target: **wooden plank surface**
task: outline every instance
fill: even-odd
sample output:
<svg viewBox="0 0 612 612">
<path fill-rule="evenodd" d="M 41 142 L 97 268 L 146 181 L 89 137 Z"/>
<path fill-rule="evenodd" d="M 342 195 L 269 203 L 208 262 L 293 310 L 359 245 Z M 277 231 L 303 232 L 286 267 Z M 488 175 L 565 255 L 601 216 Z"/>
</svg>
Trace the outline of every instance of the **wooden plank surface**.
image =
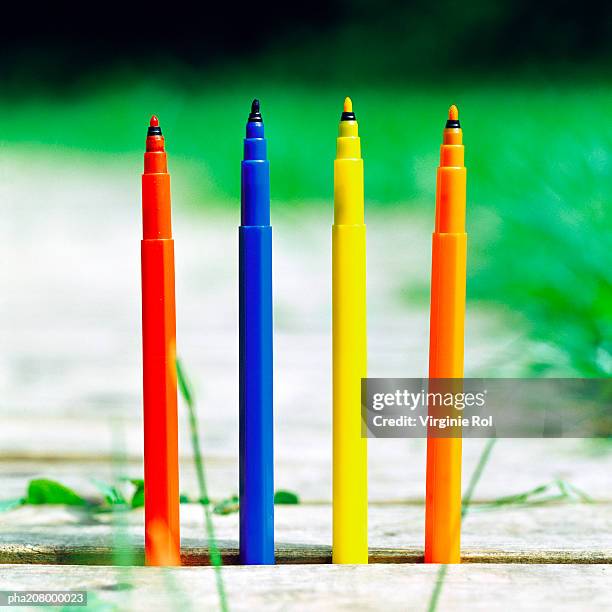
<svg viewBox="0 0 612 612">
<path fill-rule="evenodd" d="M 494 510 L 475 508 L 464 520 L 462 547 L 464 561 L 491 563 L 515 562 L 522 563 L 612 563 L 612 504 L 553 504 L 540 507 L 503 508 Z M 107 514 L 95 516 L 77 509 L 27 506 L 5 513 L 0 524 L 0 563 L 78 563 L 103 564 L 112 563 L 114 545 L 123 551 L 133 549 L 136 561 L 141 561 L 143 536 L 143 512 L 139 510 L 123 513 L 118 517 Z M 330 563 L 331 507 L 327 505 L 298 505 L 294 506 L 276 506 L 276 539 L 280 563 Z M 422 506 L 389 504 L 370 507 L 369 532 L 372 561 L 393 563 L 420 562 L 422 558 L 424 511 Z M 186 564 L 208 564 L 207 539 L 204 532 L 202 508 L 194 504 L 183 504 L 181 508 L 182 542 Z M 214 515 L 215 530 L 227 563 L 237 563 L 238 515 Z"/>
<path fill-rule="evenodd" d="M 222 573 L 230 610 L 292 610 L 321 612 L 343 610 L 360 611 L 383 610 L 394 611 L 425 611 L 439 576 L 438 565 L 400 565 L 342 566 L 290 566 L 224 567 Z M 612 609 L 609 585 L 612 578 L 612 565 L 479 565 L 449 566 L 440 593 L 439 610 L 459 612 L 491 612 L 512 610 L 531 611 L 553 610 L 557 612 L 591 610 L 606 612 Z M 2 568 L 3 589 L 88 589 L 90 599 L 100 603 L 117 604 L 117 609 L 150 612 L 176 609 L 214 610 L 219 608 L 213 567 L 187 567 L 178 569 L 89 567 L 29 566 L 11 565 Z"/>
<path fill-rule="evenodd" d="M 141 427 L 136 423 L 131 424 L 124 448 L 130 452 L 126 461 L 113 457 L 111 428 L 84 420 L 55 422 L 28 437 L 26 432 L 32 430 L 25 421 L 15 422 L 8 421 L 4 435 L 11 431 L 24 443 L 21 451 L 16 447 L 12 459 L 8 449 L 0 453 L 0 479 L 3 485 L 2 498 L 22 496 L 29 478 L 42 477 L 58 479 L 85 493 L 95 494 L 92 478 L 107 481 L 119 474 L 132 477 L 142 477 L 142 460 L 138 450 L 142 444 Z M 585 440 L 507 440 L 498 441 L 475 492 L 474 500 L 488 501 L 504 496 L 523 492 L 558 479 L 566 480 L 598 501 L 612 501 L 612 453 Z M 322 503 L 331 501 L 331 441 L 328 430 L 307 431 L 302 438 L 297 427 L 291 431 L 276 431 L 275 487 L 294 491 L 305 501 Z M 425 440 L 371 440 L 369 446 L 369 496 L 371 502 L 420 502 L 424 500 Z M 205 420 L 201 425 L 210 495 L 217 499 L 228 497 L 238 491 L 237 440 L 224 436 L 209 445 L 210 435 Z M 197 487 L 188 438 L 185 431 L 182 438 L 181 491 L 195 495 Z M 464 444 L 464 485 L 465 487 L 483 449 L 483 440 L 466 440 Z M 80 442 L 71 441 L 76 436 Z"/>
</svg>

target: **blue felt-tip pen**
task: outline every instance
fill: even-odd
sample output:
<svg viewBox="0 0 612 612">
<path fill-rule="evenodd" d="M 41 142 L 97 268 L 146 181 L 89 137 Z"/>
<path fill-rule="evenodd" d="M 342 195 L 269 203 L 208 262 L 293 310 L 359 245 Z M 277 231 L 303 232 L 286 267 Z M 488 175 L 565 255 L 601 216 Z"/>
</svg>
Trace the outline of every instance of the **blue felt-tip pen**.
<svg viewBox="0 0 612 612">
<path fill-rule="evenodd" d="M 270 175 L 263 121 L 258 100 L 253 100 L 244 141 L 244 156 L 241 166 L 241 224 L 239 228 L 239 426 L 240 514 L 240 559 L 243 564 L 274 564 L 273 410 L 273 347 L 272 284 L 272 229 L 270 223 Z"/>
</svg>

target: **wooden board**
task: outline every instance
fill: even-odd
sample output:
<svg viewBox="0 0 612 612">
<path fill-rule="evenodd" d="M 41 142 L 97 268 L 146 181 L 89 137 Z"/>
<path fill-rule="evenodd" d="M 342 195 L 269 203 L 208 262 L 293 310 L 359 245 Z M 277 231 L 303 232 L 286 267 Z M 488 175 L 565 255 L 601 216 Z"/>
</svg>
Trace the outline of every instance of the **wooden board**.
<svg viewBox="0 0 612 612">
<path fill-rule="evenodd" d="M 331 565 L 224 567 L 221 573 L 231 611 L 256 610 L 278 611 L 293 610 L 322 612 L 342 610 L 359 611 L 426 611 L 439 575 L 438 565 L 400 565 L 342 566 Z M 612 565 L 471 565 L 449 566 L 441 588 L 438 610 L 458 612 L 493 612 L 506 610 L 572 612 L 587 610 L 606 612 L 612 609 L 609 586 L 612 579 Z M 36 567 L 14 565 L 2 567 L 2 589 L 88 589 L 90 601 L 117 605 L 117 609 L 149 612 L 179 609 L 218 610 L 214 568 L 188 567 L 178 569 L 40 566 Z"/>
<path fill-rule="evenodd" d="M 463 528 L 462 552 L 465 562 L 496 563 L 612 563 L 612 506 L 605 504 L 560 504 L 540 507 L 475 510 L 466 517 Z M 116 518 L 107 514 L 94 517 L 77 509 L 29 506 L 5 513 L 0 528 L 0 563 L 69 563 L 108 564 L 113 562 L 113 545 L 124 553 L 133 551 L 135 564 L 142 562 L 143 510 L 131 511 Z M 276 538 L 279 563 L 329 563 L 331 559 L 331 507 L 327 505 L 276 506 Z M 412 563 L 422 561 L 424 512 L 422 507 L 390 504 L 370 507 L 369 534 L 372 561 L 380 563 Z M 202 508 L 193 503 L 181 507 L 182 545 L 186 564 L 208 564 L 207 539 L 204 532 Z M 226 563 L 237 563 L 238 515 L 214 515 L 215 532 Z"/>
<path fill-rule="evenodd" d="M 15 434 L 14 450 L 0 450 L 0 479 L 3 485 L 2 498 L 22 496 L 29 478 L 40 477 L 58 479 L 85 493 L 95 494 L 91 477 L 106 481 L 117 475 L 142 477 L 142 459 L 138 449 L 142 446 L 141 424 L 133 423 L 126 429 L 129 453 L 125 461 L 112 456 L 112 432 L 103 423 L 84 420 L 71 421 L 67 419 L 34 430 L 23 421 L 12 424 L 10 420 L 3 421 L 2 435 Z M 585 440 L 521 440 L 507 439 L 498 441 L 474 494 L 475 500 L 488 501 L 504 496 L 521 493 L 559 478 L 566 480 L 599 501 L 612 501 L 612 453 Z M 297 426 L 291 430 L 276 429 L 275 487 L 295 491 L 305 501 L 322 503 L 331 501 L 331 440 L 328 429 L 315 430 Z M 424 501 L 425 465 L 425 440 L 372 440 L 369 445 L 369 495 L 371 503 L 394 502 L 418 503 Z M 228 433 L 209 443 L 210 435 L 203 421 L 202 433 L 210 495 L 217 499 L 228 497 L 238 491 L 237 439 Z M 188 437 L 184 431 L 181 467 L 181 490 L 196 496 L 197 486 Z M 484 440 L 466 440 L 464 444 L 464 488 L 483 449 Z M 76 435 L 78 444 L 71 441 Z"/>
</svg>

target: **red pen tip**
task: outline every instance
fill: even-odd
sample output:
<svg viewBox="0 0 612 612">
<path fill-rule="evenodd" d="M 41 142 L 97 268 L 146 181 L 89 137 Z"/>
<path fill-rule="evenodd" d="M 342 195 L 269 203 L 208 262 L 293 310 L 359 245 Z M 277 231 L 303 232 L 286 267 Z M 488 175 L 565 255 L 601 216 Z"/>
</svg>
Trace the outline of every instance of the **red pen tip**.
<svg viewBox="0 0 612 612">
<path fill-rule="evenodd" d="M 153 127 L 158 127 L 159 125 L 159 120 L 157 116 L 153 115 L 150 120 L 150 126 Z"/>
</svg>

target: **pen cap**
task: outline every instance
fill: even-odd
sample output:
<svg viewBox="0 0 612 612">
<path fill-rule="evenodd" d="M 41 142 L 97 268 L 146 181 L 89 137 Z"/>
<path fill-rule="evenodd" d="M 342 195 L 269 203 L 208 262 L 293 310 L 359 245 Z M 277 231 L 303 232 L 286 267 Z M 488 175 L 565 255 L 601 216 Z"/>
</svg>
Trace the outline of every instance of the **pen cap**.
<svg viewBox="0 0 612 612">
<path fill-rule="evenodd" d="M 267 157 L 267 144 L 265 136 L 264 126 L 262 122 L 248 122 L 246 129 L 246 137 L 244 140 L 244 160 L 265 160 Z"/>
<path fill-rule="evenodd" d="M 167 164 L 167 156 L 164 150 L 159 151 L 147 151 L 144 155 L 144 170 L 145 174 L 162 173 L 167 173 L 168 169 Z"/>
<path fill-rule="evenodd" d="M 440 150 L 440 166 L 447 167 L 464 167 L 464 147 L 462 141 L 462 130 L 458 127 L 444 129 L 443 136 L 443 143 Z"/>
<path fill-rule="evenodd" d="M 337 141 L 336 159 L 361 159 L 361 150 L 360 139 L 358 133 L 358 125 L 356 121 L 341 121 L 339 125 L 339 133 Z"/>
<path fill-rule="evenodd" d="M 440 167 L 464 167 L 464 158 L 463 137 L 457 106 L 453 104 L 449 109 L 449 113 L 443 134 L 443 141 L 440 152 Z"/>
<path fill-rule="evenodd" d="M 466 169 L 464 165 L 464 147 L 462 143 L 462 133 L 460 128 L 446 128 L 444 132 L 444 136 L 440 151 L 440 165 L 437 172 L 437 186 L 435 231 L 441 233 L 465 233 L 466 197 Z"/>
<path fill-rule="evenodd" d="M 165 140 L 159 125 L 159 121 L 156 116 L 153 116 L 149 127 L 147 133 L 144 163 L 144 169 L 145 173 L 160 173 L 167 172 L 167 159 L 165 151 Z"/>
<path fill-rule="evenodd" d="M 440 152 L 440 166 L 445 167 L 464 167 L 464 149 L 463 145 L 442 145 Z"/>
<path fill-rule="evenodd" d="M 244 160 L 257 160 L 262 161 L 267 159 L 267 144 L 265 138 L 246 138 L 244 141 Z"/>
<path fill-rule="evenodd" d="M 241 183 L 242 187 L 241 206 L 241 226 L 270 226 L 270 205 L 269 162 L 267 158 L 267 144 L 264 127 L 257 103 L 256 112 L 252 111 L 246 126 L 246 137 L 244 141 L 244 158 L 241 165 Z"/>
</svg>

